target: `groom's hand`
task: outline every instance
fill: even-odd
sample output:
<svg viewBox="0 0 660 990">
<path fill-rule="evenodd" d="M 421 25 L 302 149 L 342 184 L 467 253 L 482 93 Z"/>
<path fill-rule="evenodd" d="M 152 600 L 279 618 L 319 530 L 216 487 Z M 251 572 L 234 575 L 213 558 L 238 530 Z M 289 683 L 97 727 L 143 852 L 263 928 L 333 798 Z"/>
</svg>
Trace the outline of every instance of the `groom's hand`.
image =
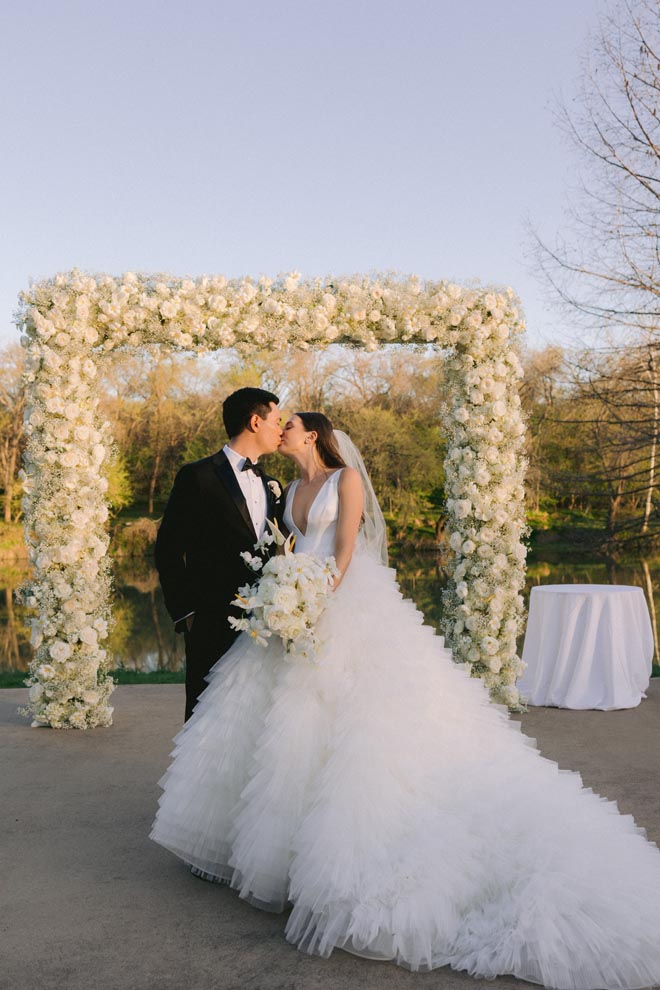
<svg viewBox="0 0 660 990">
<path fill-rule="evenodd" d="M 190 632 L 192 628 L 195 616 L 194 612 L 191 615 L 187 616 L 185 620 L 188 632 Z"/>
</svg>

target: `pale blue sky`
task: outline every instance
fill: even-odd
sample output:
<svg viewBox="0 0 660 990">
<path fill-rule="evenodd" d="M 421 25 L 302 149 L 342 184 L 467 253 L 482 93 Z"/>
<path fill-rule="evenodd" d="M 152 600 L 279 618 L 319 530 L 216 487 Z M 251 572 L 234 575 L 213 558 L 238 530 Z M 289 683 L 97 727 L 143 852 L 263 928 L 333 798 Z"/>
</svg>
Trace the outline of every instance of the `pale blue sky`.
<svg viewBox="0 0 660 990">
<path fill-rule="evenodd" d="M 0 17 L 1 155 L 0 343 L 16 336 L 11 320 L 17 294 L 28 282 L 76 266 L 93 271 L 156 270 L 181 274 L 272 274 L 295 268 L 307 275 L 393 269 L 433 277 L 511 284 L 524 300 L 532 346 L 567 338 L 566 321 L 544 302 L 544 293 L 529 269 L 524 221 L 528 215 L 550 236 L 561 223 L 573 161 L 553 122 L 553 99 L 560 93 L 572 98 L 589 30 L 596 28 L 600 0 L 360 0 L 251 2 L 199 0 L 4 0 Z"/>
</svg>

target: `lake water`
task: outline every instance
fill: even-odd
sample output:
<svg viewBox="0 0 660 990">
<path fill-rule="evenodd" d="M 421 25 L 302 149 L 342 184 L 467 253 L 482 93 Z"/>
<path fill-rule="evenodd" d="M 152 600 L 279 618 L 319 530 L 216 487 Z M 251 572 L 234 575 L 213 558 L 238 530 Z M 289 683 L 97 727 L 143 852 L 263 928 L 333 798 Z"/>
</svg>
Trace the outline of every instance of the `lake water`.
<svg viewBox="0 0 660 990">
<path fill-rule="evenodd" d="M 115 563 L 114 625 L 108 645 L 114 656 L 114 666 L 142 673 L 160 671 L 176 673 L 183 669 L 183 639 L 175 634 L 164 606 L 156 571 L 148 565 L 139 568 L 136 561 L 124 559 Z M 542 559 L 532 556 L 529 562 L 526 593 L 536 584 L 571 583 L 588 583 L 636 585 L 644 588 L 652 618 L 660 625 L 660 560 L 615 565 L 597 561 Z M 29 575 L 26 567 L 0 565 L 0 674 L 27 670 L 31 654 L 27 611 L 14 602 L 14 591 Z M 442 612 L 440 595 L 447 580 L 441 557 L 431 552 L 394 552 L 392 562 L 396 567 L 401 588 L 406 597 L 412 598 L 425 615 L 427 623 L 439 630 Z"/>
</svg>

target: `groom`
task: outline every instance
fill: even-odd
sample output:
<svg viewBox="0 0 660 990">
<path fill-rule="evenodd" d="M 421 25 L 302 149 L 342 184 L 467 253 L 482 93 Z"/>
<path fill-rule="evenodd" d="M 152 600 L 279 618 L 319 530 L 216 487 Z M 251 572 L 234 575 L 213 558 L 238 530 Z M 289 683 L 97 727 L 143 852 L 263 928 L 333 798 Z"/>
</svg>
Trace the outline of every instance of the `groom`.
<svg viewBox="0 0 660 990">
<path fill-rule="evenodd" d="M 228 616 L 241 614 L 229 606 L 239 586 L 253 581 L 254 576 L 239 554 L 251 550 L 266 528 L 266 519 L 281 519 L 282 491 L 278 482 L 264 473 L 258 463 L 259 457 L 276 451 L 282 438 L 277 396 L 259 388 L 241 388 L 226 399 L 223 405 L 223 422 L 230 441 L 222 450 L 211 456 L 183 466 L 177 474 L 156 539 L 155 561 L 168 611 L 175 623 L 175 631 L 184 633 L 186 653 L 186 720 L 190 717 L 198 697 L 207 685 L 205 676 L 213 665 L 230 647 L 237 635 L 228 622 Z"/>
</svg>

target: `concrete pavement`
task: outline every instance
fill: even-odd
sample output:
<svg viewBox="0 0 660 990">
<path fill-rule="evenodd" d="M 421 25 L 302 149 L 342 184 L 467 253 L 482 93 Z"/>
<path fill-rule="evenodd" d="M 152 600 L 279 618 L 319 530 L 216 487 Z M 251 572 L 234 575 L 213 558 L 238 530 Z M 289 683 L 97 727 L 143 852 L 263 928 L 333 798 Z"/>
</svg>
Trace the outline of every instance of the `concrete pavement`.
<svg viewBox="0 0 660 990">
<path fill-rule="evenodd" d="M 480 982 L 447 969 L 414 974 L 388 963 L 374 963 L 337 951 L 327 960 L 302 954 L 284 940 L 285 915 L 266 914 L 249 906 L 228 888 L 195 879 L 180 861 L 147 838 L 160 791 L 156 783 L 168 764 L 171 741 L 182 723 L 183 685 L 120 686 L 114 694 L 115 726 L 83 732 L 34 729 L 15 710 L 27 697 L 26 689 L 0 689 L 1 783 L 2 828 L 0 990 L 188 990 L 372 990 L 462 990 L 492 987 L 503 990 L 532 986 L 507 977 Z M 638 709 L 605 713 L 534 709 L 521 717 L 524 732 L 536 738 L 543 754 L 567 768 L 581 771 L 585 784 L 616 802 L 660 845 L 660 679 L 656 679 Z"/>
</svg>

